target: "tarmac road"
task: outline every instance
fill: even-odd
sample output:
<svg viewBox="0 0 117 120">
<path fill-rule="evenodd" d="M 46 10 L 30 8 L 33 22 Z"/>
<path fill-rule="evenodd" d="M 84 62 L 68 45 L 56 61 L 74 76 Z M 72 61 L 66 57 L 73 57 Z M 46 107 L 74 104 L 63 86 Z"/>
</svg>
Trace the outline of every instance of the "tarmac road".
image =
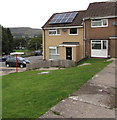
<svg viewBox="0 0 117 120">
<path fill-rule="evenodd" d="M 28 60 L 32 63 L 31 64 L 36 62 L 40 60 L 42 60 L 42 56 L 33 56 L 29 57 L 24 58 Z"/>
</svg>

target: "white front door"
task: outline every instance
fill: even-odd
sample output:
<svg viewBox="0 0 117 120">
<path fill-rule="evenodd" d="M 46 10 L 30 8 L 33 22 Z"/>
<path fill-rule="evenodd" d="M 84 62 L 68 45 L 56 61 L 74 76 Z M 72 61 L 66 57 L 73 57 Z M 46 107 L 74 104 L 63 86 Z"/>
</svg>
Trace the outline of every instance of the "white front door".
<svg viewBox="0 0 117 120">
<path fill-rule="evenodd" d="M 108 56 L 108 40 L 91 40 L 91 57 L 102 57 L 107 58 Z"/>
</svg>

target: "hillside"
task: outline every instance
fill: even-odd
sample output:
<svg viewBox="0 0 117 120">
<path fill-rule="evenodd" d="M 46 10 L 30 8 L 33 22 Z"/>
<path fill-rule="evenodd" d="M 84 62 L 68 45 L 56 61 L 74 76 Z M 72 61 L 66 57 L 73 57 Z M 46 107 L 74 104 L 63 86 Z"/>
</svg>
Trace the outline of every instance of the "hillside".
<svg viewBox="0 0 117 120">
<path fill-rule="evenodd" d="M 10 28 L 12 34 L 14 38 L 21 37 L 26 38 L 24 37 L 28 37 L 31 38 L 35 36 L 39 36 L 42 35 L 42 30 L 40 29 L 35 29 L 27 27 L 17 27 L 13 28 Z"/>
</svg>

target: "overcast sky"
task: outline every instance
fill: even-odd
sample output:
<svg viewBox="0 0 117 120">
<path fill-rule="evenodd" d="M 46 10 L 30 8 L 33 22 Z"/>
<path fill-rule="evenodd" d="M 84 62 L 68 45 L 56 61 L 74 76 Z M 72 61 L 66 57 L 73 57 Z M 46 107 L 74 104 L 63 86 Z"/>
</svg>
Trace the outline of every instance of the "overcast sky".
<svg viewBox="0 0 117 120">
<path fill-rule="evenodd" d="M 84 10 L 88 8 L 89 3 L 103 1 L 105 0 L 0 0 L 0 24 L 4 27 L 28 27 L 37 28 L 41 28 L 43 25 L 49 18 L 53 13 L 72 11 Z"/>
</svg>

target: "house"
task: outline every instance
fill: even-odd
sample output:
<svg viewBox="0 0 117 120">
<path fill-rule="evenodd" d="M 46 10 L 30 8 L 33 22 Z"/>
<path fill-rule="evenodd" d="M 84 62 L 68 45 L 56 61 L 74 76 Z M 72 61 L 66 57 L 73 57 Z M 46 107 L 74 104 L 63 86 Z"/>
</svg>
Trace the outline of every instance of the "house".
<svg viewBox="0 0 117 120">
<path fill-rule="evenodd" d="M 86 42 L 85 51 L 85 55 L 91 57 L 100 57 L 104 58 L 113 57 L 117 57 L 117 30 L 117 2 L 98 2 L 94 3 L 91 3 L 88 8 L 83 19 L 84 21 L 84 39 Z"/>
<path fill-rule="evenodd" d="M 83 16 L 85 12 L 86 11 L 73 11 L 71 12 L 56 13 L 51 16 L 51 17 L 45 24 L 42 28 L 43 28 L 43 59 L 50 60 L 58 60 L 56 59 L 65 60 L 71 60 L 78 61 L 84 58 L 83 37 Z"/>
<path fill-rule="evenodd" d="M 116 51 L 117 49 L 115 46 L 117 46 L 117 37 L 115 29 L 116 31 L 117 24 L 116 19 L 117 21 L 117 16 L 115 10 L 117 2 L 98 2 L 94 3 L 91 3 L 88 8 L 87 10 L 81 11 L 75 11 L 69 12 L 57 13 L 53 14 L 50 18 L 44 25 L 42 28 L 43 30 L 43 59 L 46 60 L 59 60 L 57 59 L 64 60 L 72 60 L 76 62 L 77 62 L 86 57 L 99 57 L 103 58 L 112 57 L 117 57 Z"/>
</svg>

